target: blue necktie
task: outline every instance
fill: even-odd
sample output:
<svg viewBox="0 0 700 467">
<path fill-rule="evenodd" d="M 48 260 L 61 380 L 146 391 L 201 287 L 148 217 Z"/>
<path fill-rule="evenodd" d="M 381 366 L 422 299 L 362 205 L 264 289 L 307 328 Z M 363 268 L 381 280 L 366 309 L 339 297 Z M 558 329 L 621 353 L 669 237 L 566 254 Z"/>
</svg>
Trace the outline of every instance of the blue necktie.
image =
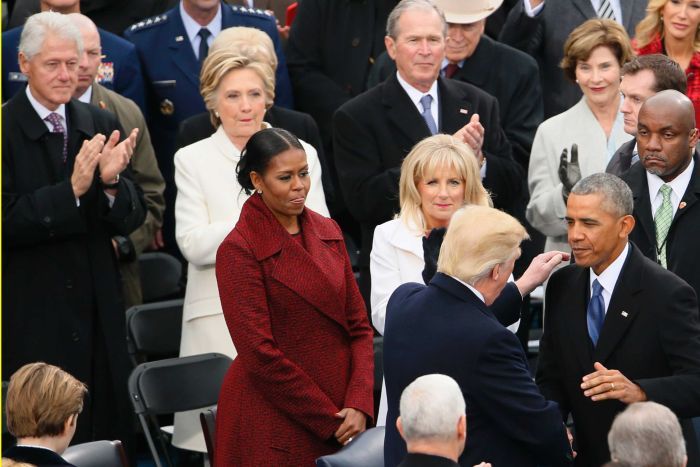
<svg viewBox="0 0 700 467">
<path fill-rule="evenodd" d="M 597 279 L 593 281 L 592 292 L 587 310 L 587 322 L 589 335 L 595 347 L 596 346 L 605 317 L 605 309 L 604 300 L 602 294 L 603 288 Z"/>
<path fill-rule="evenodd" d="M 431 112 L 431 104 L 433 99 L 431 95 L 427 94 L 420 99 L 420 103 L 423 107 L 423 111 L 421 114 L 427 125 L 432 135 L 438 134 L 437 126 Z"/>
<path fill-rule="evenodd" d="M 209 46 L 207 40 L 211 33 L 205 28 L 201 28 L 197 35 L 200 37 L 200 40 L 198 58 L 200 64 L 203 63 L 208 54 Z"/>
</svg>

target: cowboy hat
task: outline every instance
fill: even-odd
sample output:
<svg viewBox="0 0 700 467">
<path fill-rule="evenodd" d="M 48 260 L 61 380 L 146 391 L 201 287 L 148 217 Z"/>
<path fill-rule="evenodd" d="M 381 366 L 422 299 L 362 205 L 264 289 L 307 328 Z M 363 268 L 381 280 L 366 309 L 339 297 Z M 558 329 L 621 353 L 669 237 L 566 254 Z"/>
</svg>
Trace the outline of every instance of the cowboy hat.
<svg viewBox="0 0 700 467">
<path fill-rule="evenodd" d="M 476 22 L 487 17 L 496 11 L 501 5 L 504 0 L 433 0 L 433 3 L 443 12 L 448 23 L 461 24 L 467 24 Z"/>
</svg>

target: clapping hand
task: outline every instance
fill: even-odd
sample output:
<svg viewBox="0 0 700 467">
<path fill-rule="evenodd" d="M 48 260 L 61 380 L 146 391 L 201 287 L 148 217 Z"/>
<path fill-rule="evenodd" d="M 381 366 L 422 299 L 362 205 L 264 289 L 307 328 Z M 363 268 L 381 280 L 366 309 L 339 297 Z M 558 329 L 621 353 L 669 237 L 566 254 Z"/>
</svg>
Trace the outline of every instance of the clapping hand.
<svg viewBox="0 0 700 467">
<path fill-rule="evenodd" d="M 117 129 L 112 133 L 104 146 L 99 162 L 99 167 L 101 179 L 103 183 L 110 183 L 128 166 L 136 144 L 136 140 L 138 133 L 138 129 L 134 128 L 128 138 L 118 144 L 120 134 Z"/>
<path fill-rule="evenodd" d="M 81 148 L 75 159 L 71 180 L 74 196 L 78 198 L 87 192 L 93 181 L 95 170 L 101 159 L 101 155 L 105 142 L 105 137 L 101 134 L 96 134 L 92 139 L 83 141 Z"/>
<path fill-rule="evenodd" d="M 578 160 L 578 148 L 576 143 L 571 146 L 571 161 L 568 160 L 568 152 L 567 148 L 564 148 L 560 157 L 560 163 L 558 171 L 559 178 L 563 185 L 562 193 L 565 204 L 567 200 L 572 188 L 581 178 L 581 172 Z"/>
<path fill-rule="evenodd" d="M 471 147 L 475 155 L 480 167 L 483 163 L 483 158 L 482 147 L 484 139 L 484 135 L 485 131 L 483 126 L 481 125 L 478 114 L 473 114 L 470 119 L 470 121 L 453 135 L 456 138 L 462 141 Z"/>
</svg>

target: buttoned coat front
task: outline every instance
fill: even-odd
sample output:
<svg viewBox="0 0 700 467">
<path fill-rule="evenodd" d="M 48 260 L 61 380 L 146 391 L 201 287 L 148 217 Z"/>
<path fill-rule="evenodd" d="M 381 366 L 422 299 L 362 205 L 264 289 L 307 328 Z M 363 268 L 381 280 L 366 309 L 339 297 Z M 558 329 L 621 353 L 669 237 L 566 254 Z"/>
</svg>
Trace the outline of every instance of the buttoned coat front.
<svg viewBox="0 0 700 467">
<path fill-rule="evenodd" d="M 218 405 L 215 464 L 243 466 L 278 465 L 313 465 L 315 458 L 340 449 L 333 435 L 342 422 L 334 415 L 343 408 L 352 407 L 368 415 L 368 426 L 372 418 L 373 365 L 372 330 L 345 249 L 342 233 L 335 223 L 306 208 L 299 217 L 301 232 L 296 236 L 291 236 L 276 219 L 257 193 L 244 204 L 238 224 L 217 251 L 216 273 L 225 318 L 238 354 L 224 380 Z"/>
</svg>

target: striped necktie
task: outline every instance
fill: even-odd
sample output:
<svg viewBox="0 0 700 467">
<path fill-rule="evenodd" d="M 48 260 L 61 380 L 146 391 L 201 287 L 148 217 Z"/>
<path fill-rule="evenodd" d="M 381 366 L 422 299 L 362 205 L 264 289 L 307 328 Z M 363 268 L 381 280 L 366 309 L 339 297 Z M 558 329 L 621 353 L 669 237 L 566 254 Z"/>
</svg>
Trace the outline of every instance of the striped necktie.
<svg viewBox="0 0 700 467">
<path fill-rule="evenodd" d="M 665 268 L 667 268 L 666 248 L 668 232 L 672 223 L 673 214 L 673 210 L 671 202 L 671 198 L 672 188 L 668 185 L 664 183 L 659 190 L 662 195 L 662 204 L 657 210 L 654 219 L 656 230 L 656 245 L 659 264 Z"/>
<path fill-rule="evenodd" d="M 616 19 L 614 13 L 612 6 L 609 0 L 601 0 L 598 8 L 597 13 L 598 18 L 603 19 L 609 19 L 614 20 Z"/>
</svg>

